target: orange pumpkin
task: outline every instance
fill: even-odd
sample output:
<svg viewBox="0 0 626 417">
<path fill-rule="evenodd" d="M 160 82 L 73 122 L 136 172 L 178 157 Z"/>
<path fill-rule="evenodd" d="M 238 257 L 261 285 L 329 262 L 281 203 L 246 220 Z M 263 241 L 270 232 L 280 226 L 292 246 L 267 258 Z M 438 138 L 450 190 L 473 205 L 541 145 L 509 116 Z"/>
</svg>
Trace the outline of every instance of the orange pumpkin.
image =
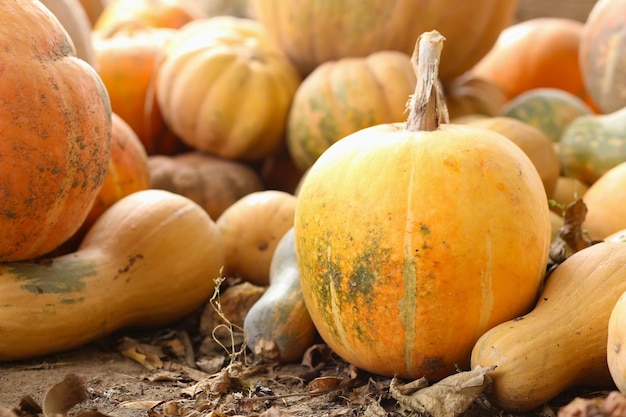
<svg viewBox="0 0 626 417">
<path fill-rule="evenodd" d="M 101 12 L 94 25 L 94 30 L 98 32 L 107 32 L 121 24 L 128 22 L 133 22 L 148 27 L 177 29 L 189 22 L 196 19 L 204 18 L 207 15 L 198 7 L 193 7 L 191 2 L 185 2 L 177 0 L 110 0 Z"/>
<path fill-rule="evenodd" d="M 579 54 L 579 62 L 586 90 L 595 103 L 603 113 L 611 113 L 617 111 L 626 106 L 626 61 L 623 57 L 626 53 L 626 0 L 599 0 L 592 9 L 584 25 Z"/>
<path fill-rule="evenodd" d="M 251 161 L 262 159 L 275 151 L 283 140 L 287 116 L 294 94 L 300 82 L 299 76 L 287 58 L 269 39 L 262 24 L 251 19 L 222 16 L 192 22 L 179 30 L 169 49 L 168 55 L 159 70 L 156 87 L 158 103 L 166 123 L 181 140 L 194 149 L 226 158 Z"/>
<path fill-rule="evenodd" d="M 467 71 L 487 53 L 496 40 L 501 30 L 511 23 L 518 4 L 518 0 L 445 0 L 441 1 L 421 0 L 362 0 L 357 3 L 349 0 L 321 1 L 249 0 L 253 16 L 267 28 L 269 35 L 289 57 L 304 77 L 322 63 L 348 57 L 364 57 L 381 50 L 397 50 L 411 55 L 417 37 L 424 31 L 436 28 L 447 38 L 447 47 L 441 58 L 440 77 L 445 84 Z"/>
<path fill-rule="evenodd" d="M 130 126 L 118 114 L 112 113 L 112 135 L 111 150 L 108 169 L 103 185 L 83 225 L 85 229 L 90 228 L 100 215 L 117 201 L 132 193 L 149 188 L 149 177 L 148 156 L 142 143 Z"/>
<path fill-rule="evenodd" d="M 626 161 L 610 169 L 591 185 L 584 194 L 583 198 L 588 210 L 585 220 L 585 227 L 592 239 L 603 239 L 609 235 L 622 229 L 626 228 L 626 194 L 624 190 L 626 187 Z"/>
<path fill-rule="evenodd" d="M 417 87 L 409 105 L 411 112 L 406 123 L 384 124 L 361 130 L 336 142 L 318 159 L 305 176 L 299 191 L 294 223 L 298 264 L 306 306 L 322 338 L 339 355 L 356 366 L 378 374 L 417 378 L 439 379 L 469 365 L 471 348 L 481 334 L 501 322 L 518 316 L 532 307 L 542 282 L 551 238 L 550 217 L 543 184 L 533 164 L 520 148 L 501 134 L 483 128 L 439 123 L 447 118 L 437 90 L 437 64 L 443 40 L 436 31 L 420 36 Z"/>
<path fill-rule="evenodd" d="M 0 3 L 0 48 L 4 52 L 0 68 L 0 131 L 3 139 L 0 143 L 0 229 L 2 236 L 0 247 L 0 262 L 32 259 L 54 249 L 76 232 L 87 215 L 103 183 L 107 172 L 111 141 L 111 109 L 106 89 L 92 67 L 83 60 L 76 58 L 71 41 L 58 20 L 39 1 L 7 0 Z"/>
<path fill-rule="evenodd" d="M 138 27 L 130 24 L 124 25 L 109 33 L 95 33 L 94 44 L 98 72 L 108 90 L 113 111 L 127 122 L 140 139 L 149 155 L 158 154 L 170 155 L 183 151 L 184 145 L 166 125 L 164 121 L 156 99 L 155 86 L 156 73 L 166 54 L 166 46 L 175 33 L 175 29 Z"/>
<path fill-rule="evenodd" d="M 503 30 L 493 48 L 475 66 L 472 71 L 478 76 L 490 80 L 499 86 L 509 100 L 530 89 L 547 87 L 561 89 L 582 97 L 586 95 L 584 84 L 578 62 L 578 52 L 584 23 L 572 19 L 552 17 L 537 17 L 513 25 Z"/>
</svg>

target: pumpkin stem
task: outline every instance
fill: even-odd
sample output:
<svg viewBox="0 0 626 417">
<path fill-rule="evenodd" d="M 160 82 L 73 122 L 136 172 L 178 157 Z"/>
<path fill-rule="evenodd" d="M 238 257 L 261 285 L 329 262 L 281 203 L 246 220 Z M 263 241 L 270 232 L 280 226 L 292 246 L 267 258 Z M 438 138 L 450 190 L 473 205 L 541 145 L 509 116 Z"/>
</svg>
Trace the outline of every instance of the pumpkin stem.
<svg viewBox="0 0 626 417">
<path fill-rule="evenodd" d="M 439 63 L 445 37 L 435 30 L 434 30 L 420 35 L 416 43 L 411 60 L 417 79 L 415 90 L 407 105 L 410 111 L 405 128 L 410 131 L 429 131 L 436 130 L 443 123 L 449 123 L 449 117 L 444 95 L 444 90 L 438 78 Z"/>
</svg>

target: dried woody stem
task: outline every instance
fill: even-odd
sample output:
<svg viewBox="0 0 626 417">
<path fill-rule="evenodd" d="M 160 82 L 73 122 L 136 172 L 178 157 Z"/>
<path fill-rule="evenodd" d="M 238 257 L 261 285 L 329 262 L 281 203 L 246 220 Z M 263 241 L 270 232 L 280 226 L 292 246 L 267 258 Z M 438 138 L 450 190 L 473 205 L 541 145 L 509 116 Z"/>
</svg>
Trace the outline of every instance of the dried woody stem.
<svg viewBox="0 0 626 417">
<path fill-rule="evenodd" d="M 407 120 L 406 129 L 410 131 L 434 131 L 443 123 L 448 123 L 449 119 L 443 89 L 438 78 L 439 63 L 445 37 L 435 30 L 421 34 L 417 41 L 411 60 L 417 79 L 415 90 L 408 103 L 410 112 Z"/>
</svg>

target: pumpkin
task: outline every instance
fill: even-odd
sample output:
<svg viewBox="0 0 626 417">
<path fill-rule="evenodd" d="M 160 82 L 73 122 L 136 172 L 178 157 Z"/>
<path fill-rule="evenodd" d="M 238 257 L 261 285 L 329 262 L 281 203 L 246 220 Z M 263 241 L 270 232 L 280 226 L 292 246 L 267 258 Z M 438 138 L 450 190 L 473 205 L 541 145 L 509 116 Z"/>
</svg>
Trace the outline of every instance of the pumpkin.
<svg viewBox="0 0 626 417">
<path fill-rule="evenodd" d="M 181 152 L 185 149 L 182 143 L 166 125 L 157 102 L 155 87 L 156 73 L 165 56 L 167 45 L 175 33 L 175 29 L 138 27 L 127 24 L 106 33 L 95 33 L 94 38 L 94 47 L 99 74 L 109 93 L 113 111 L 127 122 L 140 139 L 149 155 L 159 154 L 170 155 Z"/>
<path fill-rule="evenodd" d="M 378 124 L 403 121 L 405 114 L 407 97 L 414 91 L 416 78 L 408 55 L 397 51 L 381 51 L 362 58 L 346 58 L 336 61 L 329 61 L 316 68 L 300 85 L 296 91 L 287 121 L 287 145 L 290 156 L 301 170 L 307 170 L 323 152 L 336 141 L 360 129 Z"/>
<path fill-rule="evenodd" d="M 610 169 L 626 160 L 626 107 L 615 112 L 607 114 L 590 114 L 581 116 L 570 122 L 563 131 L 559 144 L 559 156 L 564 174 L 591 185 Z"/>
<path fill-rule="evenodd" d="M 188 197 L 205 209 L 212 219 L 216 219 L 230 206 L 246 195 L 263 190 L 264 186 L 258 173 L 250 167 L 238 162 L 193 151 L 189 151 L 174 156 L 160 155 L 149 156 L 148 163 L 150 175 L 150 188 L 167 190 Z"/>
<path fill-rule="evenodd" d="M 581 97 L 585 97 L 585 88 L 578 62 L 578 53 L 583 26 L 582 22 L 567 18 L 553 17 L 538 17 L 508 26 L 503 30 L 494 46 L 471 70 L 478 76 L 491 81 L 501 88 L 508 101 L 529 90 L 539 88 L 556 88 Z"/>
<path fill-rule="evenodd" d="M 542 180 L 546 194 L 548 198 L 552 197 L 554 191 L 560 174 L 560 166 L 559 159 L 550 139 L 537 128 L 517 119 L 503 116 L 499 117 L 483 118 L 468 122 L 468 125 L 472 126 L 483 127 L 500 133 L 510 139 L 524 151 L 528 156 L 537 170 Z"/>
<path fill-rule="evenodd" d="M 286 53 L 304 77 L 322 63 L 348 57 L 365 57 L 377 51 L 396 50 L 411 55 L 417 36 L 435 26 L 448 40 L 446 51 L 443 55 L 439 74 L 444 84 L 466 72 L 488 52 L 502 30 L 510 24 L 518 4 L 518 0 L 477 0 L 470 3 L 463 0 L 449 0 L 433 2 L 426 0 L 402 0 L 391 2 L 387 0 L 370 0 L 354 2 L 349 0 L 292 2 L 280 0 L 249 0 L 253 16 L 267 28 L 269 35 Z"/>
<path fill-rule="evenodd" d="M 579 198 L 582 198 L 590 186 L 581 181 L 570 177 L 561 175 L 557 180 L 556 186 L 551 198 L 551 210 L 558 214 L 562 214 L 565 207 Z"/>
<path fill-rule="evenodd" d="M 0 142 L 0 195 L 0 229 L 2 236 L 0 247 L 0 262 L 24 260 L 37 257 L 54 249 L 76 232 L 87 215 L 103 183 L 107 172 L 111 143 L 111 108 L 106 90 L 93 68 L 83 60 L 75 57 L 71 41 L 57 19 L 42 3 L 22 0 L 8 0 L 0 3 L 0 47 L 4 52 L 0 74 L 0 100 L 2 107 L 0 114 L 0 130 L 4 139 Z"/>
<path fill-rule="evenodd" d="M 39 262 L 3 263 L 0 268 L 0 361 L 21 360 L 77 348 L 123 328 L 144 328 L 170 325 L 196 310 L 210 298 L 223 260 L 223 246 L 217 227 L 203 209 L 187 198 L 162 190 L 142 190 L 123 198 L 103 214 L 89 231 L 76 252 Z M 191 247 L 188 242 L 203 242 Z"/>
<path fill-rule="evenodd" d="M 190 2 L 185 2 L 178 0 L 109 0 L 106 6 L 94 24 L 93 29 L 97 32 L 107 32 L 119 25 L 129 22 L 136 23 L 146 27 L 178 29 L 190 21 L 206 17 L 206 15 L 201 9 Z"/>
<path fill-rule="evenodd" d="M 101 214 L 115 203 L 124 197 L 135 192 L 149 189 L 149 177 L 148 156 L 142 143 L 129 125 L 117 114 L 112 113 L 112 133 L 110 159 L 106 177 L 93 205 L 82 226 L 83 229 L 89 229 Z"/>
<path fill-rule="evenodd" d="M 79 0 L 41 0 L 42 3 L 58 18 L 60 22 L 67 31 L 73 43 L 78 57 L 95 67 L 95 55 L 91 39 L 92 24 L 87 15 Z"/>
<path fill-rule="evenodd" d="M 623 75 L 626 71 L 626 61 L 622 58 L 626 52 L 626 0 L 597 0 L 584 24 L 579 50 L 579 63 L 586 90 L 593 101 L 603 113 L 612 113 L 626 106 L 626 80 Z"/>
<path fill-rule="evenodd" d="M 625 318 L 626 320 L 626 291 L 620 297 L 612 308 L 608 323 L 607 340 L 607 362 L 612 379 L 620 392 L 626 392 L 626 361 L 624 357 L 626 348 L 622 347 L 626 344 L 626 335 L 623 334 L 626 327 Z"/>
<path fill-rule="evenodd" d="M 487 116 L 495 116 L 499 115 L 501 110 L 506 103 L 507 99 L 500 87 L 491 81 L 477 77 L 470 71 L 454 80 L 445 87 L 446 104 L 448 109 L 449 116 L 451 120 L 458 119 L 468 116 L 484 115 Z"/>
<path fill-rule="evenodd" d="M 384 124 L 363 129 L 336 142 L 318 159 L 305 176 L 299 191 L 294 222 L 297 257 L 305 303 L 318 332 L 334 352 L 355 366 L 377 374 L 410 378 L 440 379 L 468 366 L 472 346 L 481 334 L 497 324 L 523 313 L 532 307 L 543 278 L 551 236 L 549 213 L 542 181 L 528 156 L 510 140 L 499 133 L 482 128 L 441 123 L 446 117 L 437 82 L 437 64 L 443 41 L 440 33 L 433 31 L 420 36 L 416 73 L 419 77 L 406 123 Z"/>
<path fill-rule="evenodd" d="M 626 227 L 626 193 L 624 193 L 624 188 L 626 184 L 626 160 L 608 171 L 592 184 L 584 195 L 583 199 L 588 208 L 588 212 L 585 221 L 585 226 L 592 239 L 604 239 L 605 237 Z"/>
<path fill-rule="evenodd" d="M 516 412 L 529 411 L 541 406 L 570 387 L 612 387 L 612 382 L 607 363 L 607 325 L 611 311 L 617 300 L 626 289 L 626 244 L 614 242 L 603 242 L 588 247 L 572 254 L 552 272 L 534 309 L 529 313 L 496 326 L 483 335 L 476 343 L 472 352 L 471 366 L 497 366 L 490 374 L 493 380 L 491 388 L 486 395 L 490 403 L 507 411 Z M 541 327 L 550 322 L 549 330 Z"/>
<path fill-rule="evenodd" d="M 593 114 L 593 110 L 580 98 L 564 90 L 553 88 L 537 88 L 526 91 L 506 103 L 501 110 L 500 115 L 518 119 L 538 128 L 555 143 L 559 142 L 564 131 L 573 120 L 581 116 Z"/>
<path fill-rule="evenodd" d="M 225 256 L 223 272 L 224 276 L 239 277 L 256 285 L 265 286 L 269 285 L 270 264 L 276 247 L 283 236 L 293 225 L 294 214 L 297 198 L 292 194 L 276 190 L 263 190 L 246 195 L 231 205 L 218 217 L 216 222 L 223 238 L 225 251 Z"/>
<path fill-rule="evenodd" d="M 91 26 L 95 25 L 95 24 L 99 17 L 107 6 L 110 0 L 79 0 L 82 7 L 86 13 L 90 22 Z"/>
<path fill-rule="evenodd" d="M 251 19 L 224 16 L 194 21 L 180 29 L 176 39 L 159 70 L 156 87 L 158 103 L 167 125 L 188 145 L 194 149 L 226 158 L 242 160 L 260 160 L 274 152 L 283 140 L 288 111 L 300 79 L 290 62 L 270 41 L 262 25 Z"/>
<path fill-rule="evenodd" d="M 294 228 L 292 227 L 283 235 L 275 249 L 270 266 L 269 285 L 263 295 L 252 305 L 245 317 L 243 326 L 246 345 L 250 348 L 255 355 L 267 361 L 278 361 L 282 364 L 298 360 L 310 346 L 316 337 L 317 332 L 304 303 L 295 250 Z"/>
</svg>

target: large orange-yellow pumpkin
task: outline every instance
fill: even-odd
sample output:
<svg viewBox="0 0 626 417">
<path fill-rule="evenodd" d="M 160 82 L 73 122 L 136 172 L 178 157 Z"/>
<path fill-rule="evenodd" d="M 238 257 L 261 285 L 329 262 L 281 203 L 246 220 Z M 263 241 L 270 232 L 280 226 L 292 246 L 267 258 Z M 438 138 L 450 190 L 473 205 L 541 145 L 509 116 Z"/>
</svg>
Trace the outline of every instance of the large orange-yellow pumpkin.
<svg viewBox="0 0 626 417">
<path fill-rule="evenodd" d="M 447 38 L 447 45 L 441 59 L 440 78 L 446 83 L 467 71 L 487 53 L 496 40 L 500 32 L 512 22 L 519 0 L 393 0 L 316 0 L 296 1 L 274 0 L 250 0 L 250 7 L 254 17 L 268 29 L 269 34 L 291 59 L 302 74 L 306 75 L 323 62 L 349 57 L 364 57 L 381 50 L 397 50 L 411 55 L 417 37 L 423 32 L 435 28 Z"/>
<path fill-rule="evenodd" d="M 295 213 L 295 231 L 298 263 L 306 306 L 321 336 L 336 353 L 357 367 L 379 374 L 436 380 L 455 372 L 455 365 L 466 369 L 474 342 L 487 330 L 503 321 L 516 317 L 532 308 L 543 278 L 551 236 L 548 204 L 541 180 L 531 161 L 517 145 L 500 134 L 483 128 L 437 123 L 437 117 L 445 119 L 443 110 L 434 106 L 430 98 L 437 73 L 427 75 L 422 63 L 434 65 L 420 53 L 418 85 L 407 123 L 383 124 L 358 131 L 333 144 L 314 164 L 302 182 Z M 434 32 L 433 44 L 441 46 Z M 429 108 L 429 112 L 421 114 L 418 108 Z"/>
<path fill-rule="evenodd" d="M 0 262 L 24 260 L 37 257 L 54 249 L 75 233 L 82 224 L 102 185 L 107 171 L 111 142 L 111 110 L 108 95 L 99 77 L 91 66 L 76 56 L 70 39 L 58 20 L 39 1 L 5 0 L 0 3 L 0 48 L 3 52 L 0 64 L 0 195 Z"/>
</svg>

